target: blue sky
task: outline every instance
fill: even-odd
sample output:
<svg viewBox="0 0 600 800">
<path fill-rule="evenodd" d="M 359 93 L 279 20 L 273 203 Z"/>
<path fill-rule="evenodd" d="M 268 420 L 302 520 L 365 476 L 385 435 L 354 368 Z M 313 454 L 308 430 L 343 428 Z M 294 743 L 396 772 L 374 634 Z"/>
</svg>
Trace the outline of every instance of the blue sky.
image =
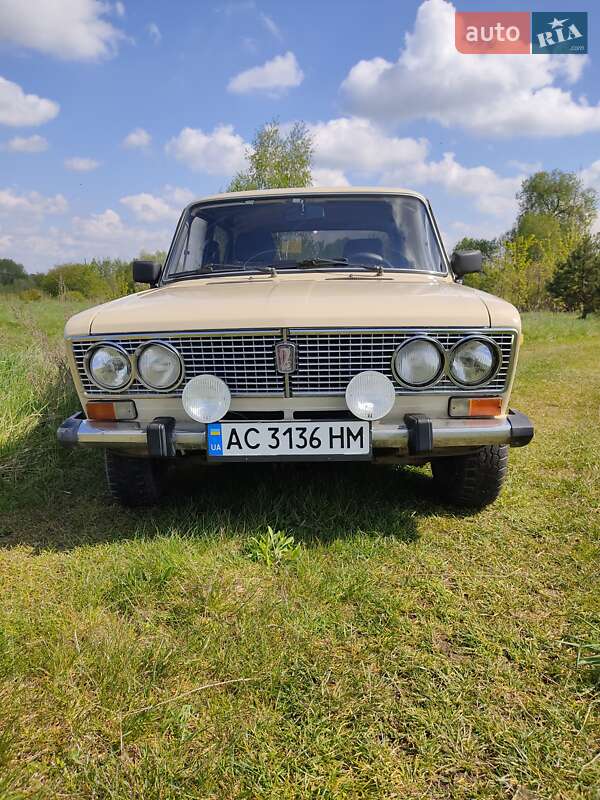
<svg viewBox="0 0 600 800">
<path fill-rule="evenodd" d="M 577 3 L 577 11 L 590 11 L 589 56 L 475 56 L 458 54 L 454 47 L 454 6 L 446 0 L 418 2 L 382 0 L 306 0 L 302 3 L 261 0 L 134 1 L 56 0 L 25 4 L 20 0 L 0 0 L 0 256 L 14 257 L 33 272 L 67 260 L 107 256 L 133 257 L 142 248 L 167 248 L 180 208 L 191 198 L 220 190 L 242 162 L 256 127 L 276 116 L 283 124 L 304 119 L 315 138 L 315 183 L 406 186 L 425 192 L 432 200 L 448 245 L 465 234 L 492 236 L 506 230 L 515 217 L 515 192 L 524 176 L 538 168 L 576 170 L 587 184 L 600 189 L 600 98 L 592 2 Z M 556 3 L 460 2 L 458 10 L 556 11 Z"/>
</svg>

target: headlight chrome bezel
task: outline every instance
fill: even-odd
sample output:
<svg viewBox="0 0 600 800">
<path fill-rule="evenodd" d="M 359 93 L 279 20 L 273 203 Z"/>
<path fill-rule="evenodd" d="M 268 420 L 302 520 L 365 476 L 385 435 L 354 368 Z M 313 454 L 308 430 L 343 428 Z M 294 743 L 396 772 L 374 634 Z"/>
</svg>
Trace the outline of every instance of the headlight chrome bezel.
<svg viewBox="0 0 600 800">
<path fill-rule="evenodd" d="M 422 333 L 411 337 L 400 344 L 394 351 L 391 361 L 391 367 L 394 378 L 402 387 L 414 391 L 421 391 L 429 389 L 437 384 L 444 376 L 447 372 L 448 362 L 448 353 L 439 341 L 426 333 Z M 441 358 L 440 367 L 435 377 L 426 383 L 420 384 L 411 384 L 401 377 L 396 367 L 396 360 L 399 353 L 407 346 L 416 341 L 424 341 L 434 346 L 437 350 Z"/>
<path fill-rule="evenodd" d="M 495 378 L 502 364 L 502 353 L 497 343 L 492 339 L 484 335 L 478 334 L 472 334 L 464 337 L 453 346 L 449 352 L 447 358 L 447 369 L 446 373 L 450 381 L 456 386 L 463 389 L 475 389 L 486 386 Z M 477 341 L 483 343 L 489 347 L 492 353 L 494 361 L 494 365 L 492 371 L 482 380 L 475 383 L 466 383 L 459 380 L 452 374 L 452 365 L 456 351 L 470 341 Z"/>
<path fill-rule="evenodd" d="M 160 393 L 166 393 L 171 392 L 180 385 L 184 378 L 185 374 L 185 368 L 183 358 L 177 349 L 168 342 L 158 339 L 154 339 L 143 342 L 136 350 L 133 355 L 132 359 L 135 377 L 143 386 L 153 392 Z M 138 366 L 139 360 L 144 351 L 151 346 L 160 346 L 174 354 L 178 360 L 179 366 L 179 373 L 177 379 L 166 387 L 161 388 L 154 386 L 144 379 Z"/>
<path fill-rule="evenodd" d="M 84 366 L 85 372 L 90 381 L 97 387 L 103 391 L 113 393 L 121 392 L 128 388 L 133 382 L 135 378 L 135 373 L 133 361 L 130 355 L 123 346 L 116 342 L 109 340 L 104 341 L 99 341 L 86 352 L 84 360 Z M 111 348 L 121 353 L 129 366 L 129 373 L 127 381 L 118 387 L 113 387 L 105 385 L 95 377 L 92 371 L 90 363 L 95 353 L 101 348 Z"/>
</svg>

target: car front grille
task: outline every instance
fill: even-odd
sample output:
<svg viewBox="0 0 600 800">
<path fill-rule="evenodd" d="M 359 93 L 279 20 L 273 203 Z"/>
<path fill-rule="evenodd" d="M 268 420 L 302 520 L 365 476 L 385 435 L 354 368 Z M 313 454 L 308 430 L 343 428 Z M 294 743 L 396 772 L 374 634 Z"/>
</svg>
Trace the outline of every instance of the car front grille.
<svg viewBox="0 0 600 800">
<path fill-rule="evenodd" d="M 418 390 L 401 387 L 393 376 L 391 366 L 394 353 L 401 344 L 416 335 L 425 333 L 438 340 L 447 352 L 466 335 L 478 333 L 493 340 L 501 352 L 500 366 L 492 381 L 477 390 L 483 393 L 498 392 L 504 389 L 510 376 L 515 331 L 420 328 L 416 329 L 308 329 L 274 330 L 249 332 L 164 334 L 121 336 L 96 336 L 72 340 L 73 356 L 84 391 L 89 396 L 115 395 L 99 388 L 89 379 L 85 370 L 85 356 L 90 348 L 102 341 L 116 341 L 132 356 L 141 345 L 150 341 L 168 342 L 181 354 L 184 364 L 184 381 L 178 388 L 167 393 L 171 396 L 180 396 L 185 382 L 196 375 L 207 373 L 216 375 L 226 382 L 233 396 L 284 396 L 286 392 L 294 396 L 342 396 L 350 379 L 363 370 L 376 370 L 388 376 L 394 383 L 397 394 L 411 394 Z M 289 377 L 287 389 L 282 375 L 277 372 L 274 355 L 275 344 L 285 338 L 297 346 L 297 369 Z M 153 396 L 160 393 L 149 390 L 135 378 L 130 386 L 118 394 L 122 396 Z M 455 393 L 462 390 L 444 376 L 438 383 L 421 391 L 429 393 Z"/>
<path fill-rule="evenodd" d="M 290 330 L 290 340 L 296 342 L 298 349 L 298 368 L 292 379 L 294 395 L 329 395 L 344 394 L 347 385 L 352 377 L 364 370 L 375 370 L 383 373 L 394 382 L 397 394 L 410 394 L 417 390 L 404 388 L 397 383 L 392 373 L 392 358 L 397 348 L 404 342 L 423 331 L 413 330 L 318 331 L 304 330 Z M 485 391 L 500 391 L 506 384 L 510 364 L 514 332 L 489 332 L 481 331 L 484 335 L 494 340 L 501 351 L 501 366 L 492 381 L 485 386 Z M 445 330 L 427 329 L 426 334 L 438 340 L 447 352 L 469 332 L 462 330 Z M 438 383 L 421 391 L 441 393 L 450 390 L 455 393 L 457 388 L 448 377 L 444 376 Z"/>
</svg>

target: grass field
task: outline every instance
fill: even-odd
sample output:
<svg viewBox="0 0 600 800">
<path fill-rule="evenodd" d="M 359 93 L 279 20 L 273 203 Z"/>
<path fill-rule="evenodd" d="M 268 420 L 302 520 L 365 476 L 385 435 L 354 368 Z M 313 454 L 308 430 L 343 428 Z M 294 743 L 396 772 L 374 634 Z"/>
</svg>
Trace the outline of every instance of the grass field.
<svg viewBox="0 0 600 800">
<path fill-rule="evenodd" d="M 509 483 L 497 504 L 480 513 L 462 516 L 430 495 L 428 470 L 346 465 L 330 468 L 188 468 L 176 474 L 166 503 L 159 510 L 125 512 L 107 501 L 100 454 L 59 450 L 54 441 L 56 424 L 76 407 L 59 355 L 63 318 L 76 309 L 57 302 L 23 304 L 4 300 L 0 310 L 0 798 L 11 798 L 169 798 L 516 798 L 600 798 L 600 676 L 591 666 L 576 665 L 577 644 L 600 643 L 599 529 L 600 525 L 600 320 L 545 314 L 525 316 L 526 337 L 513 403 L 534 419 L 538 433 L 529 448 L 511 451 Z M 301 543 L 295 557 L 273 566 L 251 557 L 269 525 Z"/>
</svg>

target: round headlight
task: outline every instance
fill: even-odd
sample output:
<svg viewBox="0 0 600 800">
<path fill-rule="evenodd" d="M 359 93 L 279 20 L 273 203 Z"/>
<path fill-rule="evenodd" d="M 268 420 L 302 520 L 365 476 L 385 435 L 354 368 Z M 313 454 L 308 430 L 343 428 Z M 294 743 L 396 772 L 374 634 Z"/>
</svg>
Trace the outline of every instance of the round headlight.
<svg viewBox="0 0 600 800">
<path fill-rule="evenodd" d="M 229 409 L 231 401 L 231 394 L 226 384 L 216 376 L 208 374 L 193 377 L 186 385 L 182 394 L 182 401 L 185 411 L 191 418 L 200 422 L 207 423 L 218 421 L 226 414 Z"/>
<path fill-rule="evenodd" d="M 103 344 L 95 347 L 89 354 L 86 360 L 87 371 L 93 382 L 102 388 L 115 391 L 124 388 L 130 381 L 132 373 L 131 361 L 127 353 L 119 345 Z"/>
<path fill-rule="evenodd" d="M 394 374 L 400 382 L 409 386 L 424 387 L 434 383 L 441 374 L 444 366 L 444 356 L 440 346 L 433 340 L 423 337 L 411 339 L 398 348 L 393 359 Z"/>
<path fill-rule="evenodd" d="M 160 343 L 152 342 L 142 348 L 137 357 L 137 373 L 142 382 L 152 389 L 161 390 L 169 389 L 179 382 L 183 371 L 181 359 L 178 353 L 170 346 Z"/>
<path fill-rule="evenodd" d="M 345 397 L 348 408 L 358 419 L 369 420 L 377 420 L 387 415 L 391 410 L 395 401 L 395 391 L 392 382 L 383 373 L 368 370 L 360 373 L 352 378 L 346 389 Z"/>
<path fill-rule="evenodd" d="M 450 377 L 458 384 L 472 386 L 486 382 L 494 375 L 499 363 L 499 357 L 496 347 L 487 341 L 476 338 L 471 338 L 458 343 L 450 353 L 449 366 Z"/>
</svg>

